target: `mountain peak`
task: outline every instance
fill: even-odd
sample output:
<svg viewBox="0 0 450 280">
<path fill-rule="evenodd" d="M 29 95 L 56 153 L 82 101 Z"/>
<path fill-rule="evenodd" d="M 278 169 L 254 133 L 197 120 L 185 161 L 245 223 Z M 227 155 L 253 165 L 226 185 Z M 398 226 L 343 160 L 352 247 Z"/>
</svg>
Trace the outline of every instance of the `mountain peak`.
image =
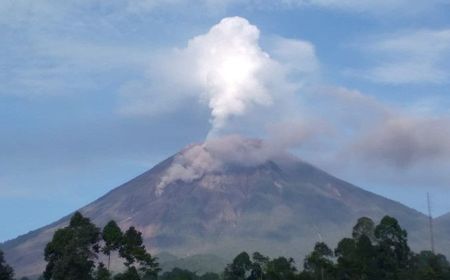
<svg viewBox="0 0 450 280">
<path fill-rule="evenodd" d="M 349 232 L 358 217 L 367 216 L 376 220 L 385 215 L 395 216 L 408 229 L 413 247 L 422 248 L 426 233 L 427 217 L 398 203 L 366 191 L 339 179 L 291 155 L 272 143 L 235 136 L 227 136 L 188 146 L 173 156 L 79 210 L 100 227 L 113 219 L 123 228 L 134 226 L 141 231 L 146 244 L 154 253 L 166 251 L 179 256 L 212 253 L 228 258 L 243 250 L 252 251 L 257 250 L 264 254 L 298 256 L 305 255 L 320 236 L 332 246 Z M 36 274 L 42 271 L 44 264 L 42 257 L 43 249 L 55 230 L 66 225 L 70 217 L 66 217 L 55 223 L 2 245 L 10 263 L 17 269 L 20 276 Z"/>
<path fill-rule="evenodd" d="M 156 188 L 155 193 L 157 196 L 161 196 L 167 186 L 177 181 L 182 181 L 186 183 L 190 183 L 207 175 L 215 174 L 216 175 L 232 168 L 248 168 L 258 166 L 264 164 L 273 159 L 283 156 L 281 150 L 261 140 L 245 138 L 237 135 L 232 135 L 221 138 L 217 138 L 209 140 L 201 144 L 193 144 L 189 145 L 176 155 L 170 165 L 162 176 L 160 182 Z"/>
</svg>

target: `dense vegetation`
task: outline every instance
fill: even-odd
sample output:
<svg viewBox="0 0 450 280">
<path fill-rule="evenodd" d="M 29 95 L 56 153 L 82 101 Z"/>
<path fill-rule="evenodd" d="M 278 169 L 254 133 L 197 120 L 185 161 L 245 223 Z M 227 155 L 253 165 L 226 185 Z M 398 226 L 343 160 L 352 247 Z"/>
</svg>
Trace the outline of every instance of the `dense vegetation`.
<svg viewBox="0 0 450 280">
<path fill-rule="evenodd" d="M 109 279 L 124 280 L 157 279 L 157 275 L 160 270 L 157 261 L 146 250 L 143 241 L 141 233 L 133 227 L 131 227 L 123 233 L 116 223 L 112 221 L 105 226 L 102 231 L 93 224 L 89 219 L 84 217 L 78 212 L 73 215 L 70 221 L 69 226 L 56 231 L 51 241 L 47 244 L 44 254 L 47 265 L 43 275 L 43 279 L 48 280 L 105 280 Z M 109 269 L 110 263 L 110 257 L 113 252 L 118 252 L 118 254 L 123 261 L 125 268 L 124 272 L 117 274 L 113 277 Z M 108 260 L 107 266 L 101 262 L 97 261 L 101 253 L 107 256 Z"/>
<path fill-rule="evenodd" d="M 401 228 L 396 219 L 386 215 L 377 226 L 370 218 L 360 218 L 354 227 L 351 238 L 344 238 L 338 243 L 337 248 L 333 251 L 323 242 L 316 243 L 312 252 L 305 257 L 303 264 L 303 270 L 299 272 L 295 266 L 293 259 L 282 257 L 271 259 L 255 252 L 251 258 L 246 252 L 240 254 L 227 266 L 223 275 L 224 280 L 241 279 L 252 279 L 279 280 L 283 279 L 314 280 L 412 280 L 439 280 L 450 279 L 450 266 L 445 256 L 428 251 L 423 251 L 418 254 L 412 252 L 407 243 L 407 232 Z"/>
<path fill-rule="evenodd" d="M 13 269 L 5 262 L 3 253 L 4 252 L 0 251 L 0 280 L 8 280 L 13 279 L 14 273 L 13 274 Z"/>
<path fill-rule="evenodd" d="M 333 252 L 324 242 L 316 243 L 312 252 L 305 257 L 301 271 L 297 267 L 292 258 L 280 257 L 272 259 L 257 252 L 250 255 L 245 251 L 236 256 L 231 263 L 226 266 L 222 274 L 208 273 L 200 276 L 195 272 L 177 268 L 162 274 L 156 259 L 147 252 L 143 242 L 141 233 L 132 227 L 123 232 L 113 220 L 101 230 L 78 212 L 73 215 L 68 226 L 56 231 L 51 241 L 47 244 L 44 254 L 47 265 L 41 279 L 50 280 L 144 280 L 153 279 L 174 280 L 370 280 L 450 280 L 450 266 L 445 256 L 429 251 L 423 251 L 418 254 L 411 251 L 407 242 L 407 233 L 393 217 L 385 216 L 377 226 L 370 218 L 363 217 L 359 219 L 353 229 L 352 236 L 341 240 Z M 0 280 L 13 280 L 13 270 L 5 262 L 0 250 Z M 124 271 L 114 274 L 110 269 L 111 255 L 115 253 L 123 261 Z M 106 259 L 105 265 L 100 259 Z"/>
</svg>

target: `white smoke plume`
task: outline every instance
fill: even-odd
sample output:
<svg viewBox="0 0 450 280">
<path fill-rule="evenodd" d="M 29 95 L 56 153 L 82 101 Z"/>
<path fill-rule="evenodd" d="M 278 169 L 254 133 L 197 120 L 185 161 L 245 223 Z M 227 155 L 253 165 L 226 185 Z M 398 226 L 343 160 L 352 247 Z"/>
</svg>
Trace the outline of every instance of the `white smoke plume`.
<svg viewBox="0 0 450 280">
<path fill-rule="evenodd" d="M 156 194 L 161 195 L 167 186 L 177 181 L 192 182 L 201 178 L 206 174 L 222 171 L 225 164 L 236 163 L 242 166 L 255 166 L 288 150 L 294 150 L 308 161 L 331 170 L 342 170 L 344 161 L 354 162 L 358 169 L 367 162 L 393 165 L 403 168 L 418 166 L 423 162 L 448 161 L 448 120 L 414 119 L 402 108 L 391 107 L 370 96 L 356 90 L 320 84 L 320 64 L 316 57 L 314 45 L 308 42 L 277 37 L 267 49 L 263 50 L 259 43 L 260 33 L 257 27 L 240 17 L 224 18 L 203 34 L 189 40 L 186 47 L 163 53 L 151 74 L 157 76 L 151 83 L 168 87 L 165 91 L 150 89 L 159 94 L 151 95 L 148 104 L 137 98 L 139 107 L 148 112 L 154 108 L 175 108 L 174 104 L 187 97 L 203 100 L 210 107 L 212 127 L 205 143 L 187 149 L 176 157 L 157 187 Z M 240 136 L 219 137 L 231 133 L 266 139 L 262 142 L 250 140 Z M 159 102 L 156 96 L 165 96 L 167 102 Z"/>
<path fill-rule="evenodd" d="M 259 31 L 256 26 L 250 24 L 245 18 L 233 17 L 224 19 L 210 29 L 208 33 L 196 37 L 190 40 L 187 47 L 181 51 L 181 55 L 191 60 L 192 80 L 199 85 L 203 91 L 202 96 L 206 99 L 211 110 L 213 130 L 220 130 L 231 116 L 244 114 L 250 105 L 270 105 L 272 99 L 263 79 L 264 71 L 273 63 L 268 54 L 261 50 L 258 44 L 259 36 Z"/>
<path fill-rule="evenodd" d="M 237 135 L 229 135 L 219 138 L 211 139 L 201 144 L 194 145 L 187 148 L 175 157 L 171 165 L 165 173 L 157 187 L 155 193 L 158 196 L 162 195 L 166 186 L 179 180 L 188 183 L 192 182 L 202 177 L 207 174 L 221 171 L 227 165 L 232 164 L 236 164 L 249 167 L 261 164 L 281 155 L 284 149 L 279 146 L 275 146 L 268 142 L 250 139 Z"/>
<path fill-rule="evenodd" d="M 124 113 L 134 115 L 150 115 L 176 109 L 194 98 L 207 105 L 210 110 L 211 129 L 207 139 L 226 133 L 237 133 L 233 123 L 238 122 L 242 128 L 242 121 L 250 121 L 254 119 L 264 119 L 268 112 L 273 116 L 286 115 L 287 107 L 295 103 L 295 96 L 301 86 L 318 72 L 319 66 L 312 43 L 299 40 L 274 37 L 268 39 L 268 51 L 263 50 L 260 44 L 260 30 L 242 17 L 230 17 L 223 19 L 205 33 L 188 40 L 186 47 L 163 51 L 153 56 L 148 79 L 140 83 L 131 83 L 123 86 L 121 95 L 125 106 L 120 110 Z M 259 121 L 256 125 L 260 126 L 263 121 Z"/>
</svg>

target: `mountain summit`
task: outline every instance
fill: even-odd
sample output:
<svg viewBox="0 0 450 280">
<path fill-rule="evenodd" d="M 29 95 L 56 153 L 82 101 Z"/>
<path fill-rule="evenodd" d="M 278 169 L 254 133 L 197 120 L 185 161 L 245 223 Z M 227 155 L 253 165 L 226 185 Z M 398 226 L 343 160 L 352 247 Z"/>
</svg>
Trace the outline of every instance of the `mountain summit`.
<svg viewBox="0 0 450 280">
<path fill-rule="evenodd" d="M 312 247 L 316 241 L 322 240 L 333 246 L 341 238 L 349 234 L 358 217 L 367 216 L 377 220 L 386 215 L 395 216 L 410 233 L 410 241 L 414 248 L 421 249 L 425 247 L 427 223 L 426 216 L 401 204 L 364 190 L 339 179 L 265 142 L 234 136 L 191 145 L 139 176 L 111 191 L 92 203 L 80 209 L 83 214 L 91 218 L 97 225 L 102 226 L 113 218 L 121 227 L 136 226 L 143 234 L 146 244 L 153 253 L 166 252 L 179 256 L 199 254 L 213 254 L 228 258 L 244 250 L 252 251 L 256 250 L 271 256 L 286 255 L 301 259 Z M 66 225 L 68 216 L 50 225 L 2 244 L 8 260 L 20 275 L 36 275 L 44 269 L 43 249 L 56 229 Z"/>
</svg>

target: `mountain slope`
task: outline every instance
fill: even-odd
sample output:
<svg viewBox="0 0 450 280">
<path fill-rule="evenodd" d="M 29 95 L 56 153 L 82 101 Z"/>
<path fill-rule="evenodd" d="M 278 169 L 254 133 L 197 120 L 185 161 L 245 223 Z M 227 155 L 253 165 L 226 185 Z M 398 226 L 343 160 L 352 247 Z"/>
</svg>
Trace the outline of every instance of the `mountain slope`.
<svg viewBox="0 0 450 280">
<path fill-rule="evenodd" d="M 434 219 L 433 223 L 435 247 L 436 251 L 445 253 L 449 258 L 450 256 L 450 237 L 449 239 L 450 233 L 450 213 L 447 213 Z"/>
<path fill-rule="evenodd" d="M 166 251 L 181 257 L 198 254 L 212 254 L 228 259 L 243 250 L 253 251 L 257 250 L 272 256 L 285 255 L 295 257 L 298 261 L 311 249 L 315 242 L 321 239 L 334 246 L 337 241 L 348 234 L 358 217 L 367 216 L 377 220 L 387 214 L 396 217 L 411 234 L 410 239 L 413 248 L 424 248 L 427 244 L 427 221 L 426 216 L 401 204 L 366 191 L 334 177 L 319 169 L 292 156 L 265 146 L 262 142 L 238 138 L 190 146 L 179 153 L 167 159 L 148 171 L 117 188 L 80 210 L 100 226 L 113 218 L 124 228 L 133 225 L 143 232 L 146 244 L 155 253 Z M 7 259 L 21 275 L 35 275 L 43 271 L 42 251 L 53 232 L 67 223 L 68 216 L 58 222 L 3 244 Z"/>
</svg>

